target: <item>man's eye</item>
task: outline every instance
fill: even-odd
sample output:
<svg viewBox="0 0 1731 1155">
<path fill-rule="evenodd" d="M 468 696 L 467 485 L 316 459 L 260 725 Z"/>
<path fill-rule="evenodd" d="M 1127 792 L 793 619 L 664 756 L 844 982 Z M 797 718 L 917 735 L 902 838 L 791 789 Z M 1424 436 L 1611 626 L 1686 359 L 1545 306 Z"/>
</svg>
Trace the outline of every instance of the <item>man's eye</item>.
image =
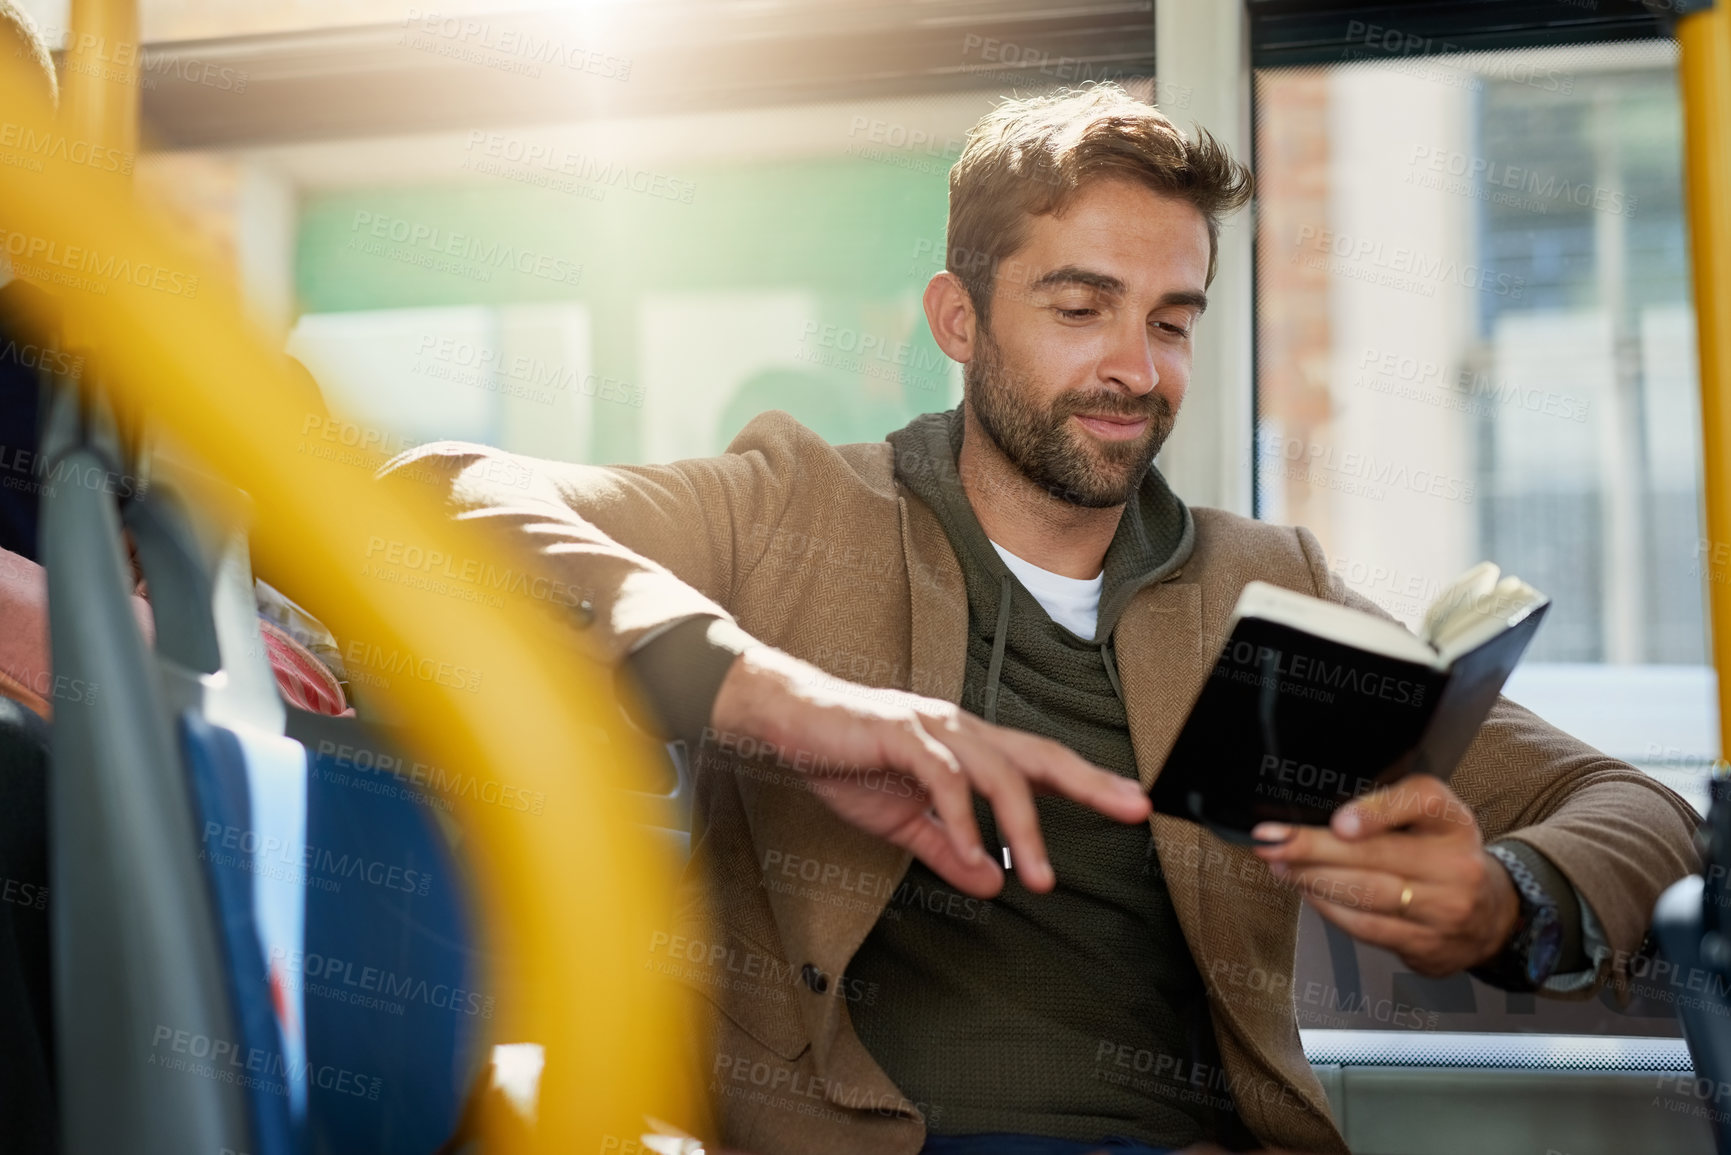
<svg viewBox="0 0 1731 1155">
<path fill-rule="evenodd" d="M 1169 322 L 1155 322 L 1156 327 L 1160 328 L 1173 335 L 1183 338 L 1189 337 L 1190 333 L 1189 329 L 1183 327 Z"/>
<path fill-rule="evenodd" d="M 1090 308 L 1066 308 L 1058 307 L 1057 312 L 1066 319 L 1077 320 L 1085 319 L 1097 314 L 1097 310 Z"/>
</svg>

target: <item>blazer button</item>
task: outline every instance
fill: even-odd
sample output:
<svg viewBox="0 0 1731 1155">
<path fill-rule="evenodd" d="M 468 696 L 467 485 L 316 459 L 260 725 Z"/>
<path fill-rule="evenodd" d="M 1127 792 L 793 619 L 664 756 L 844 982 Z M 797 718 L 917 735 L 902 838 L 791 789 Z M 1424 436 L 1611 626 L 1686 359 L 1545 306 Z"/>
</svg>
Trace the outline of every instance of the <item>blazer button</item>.
<svg viewBox="0 0 1731 1155">
<path fill-rule="evenodd" d="M 596 616 L 593 603 L 589 598 L 584 598 L 575 607 L 578 625 L 585 628 L 593 624 Z"/>
<path fill-rule="evenodd" d="M 829 984 L 828 976 L 809 961 L 802 968 L 802 976 L 809 989 L 815 993 L 822 994 L 827 991 Z"/>
</svg>

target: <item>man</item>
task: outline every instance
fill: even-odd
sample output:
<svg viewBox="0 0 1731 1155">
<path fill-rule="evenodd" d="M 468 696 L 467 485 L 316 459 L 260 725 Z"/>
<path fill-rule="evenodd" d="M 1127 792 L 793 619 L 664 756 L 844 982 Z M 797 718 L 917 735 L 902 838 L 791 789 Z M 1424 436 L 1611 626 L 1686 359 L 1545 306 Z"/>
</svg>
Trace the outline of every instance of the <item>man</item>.
<svg viewBox="0 0 1731 1155">
<path fill-rule="evenodd" d="M 1145 792 L 1212 665 L 1239 589 L 1254 578 L 1369 609 L 1334 578 L 1311 534 L 1183 505 L 1151 466 L 1188 390 L 1193 336 L 1205 310 L 1219 219 L 1249 199 L 1249 175 L 1206 135 L 1190 142 L 1156 111 L 1106 85 L 1001 106 L 976 127 L 951 174 L 948 265 L 926 288 L 924 310 L 938 345 L 966 368 L 963 406 L 918 418 L 884 443 L 830 446 L 782 413 L 757 417 L 720 458 L 614 469 L 499 460 L 479 446 L 431 446 L 405 460 L 442 470 L 457 508 L 528 545 L 569 584 L 593 590 L 577 620 L 646 693 L 654 726 L 691 744 L 698 773 L 691 888 L 715 918 L 687 974 L 713 1013 L 707 1077 L 726 1144 L 756 1152 L 1082 1152 L 1105 1144 L 1146 1153 L 1204 1142 L 1345 1151 L 1298 1039 L 1291 980 L 1300 896 L 1337 924 L 1432 976 L 1470 968 L 1509 987 L 1587 993 L 1624 975 L 1662 887 L 1694 868 L 1691 809 L 1662 787 L 1501 701 L 1449 785 L 1422 777 L 1342 811 L 1330 829 L 1260 831 L 1278 844 L 1252 852 L 1150 811 Z M 1561 943 L 1526 933 L 1540 910 L 1563 926 Z"/>
</svg>

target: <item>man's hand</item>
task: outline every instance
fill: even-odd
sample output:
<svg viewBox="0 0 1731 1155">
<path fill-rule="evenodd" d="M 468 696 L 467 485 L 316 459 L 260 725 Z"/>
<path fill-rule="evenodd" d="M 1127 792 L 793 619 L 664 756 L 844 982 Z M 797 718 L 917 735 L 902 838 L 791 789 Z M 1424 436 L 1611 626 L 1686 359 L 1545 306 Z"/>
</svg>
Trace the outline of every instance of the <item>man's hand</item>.
<svg viewBox="0 0 1731 1155">
<path fill-rule="evenodd" d="M 973 812 L 972 795 L 976 790 L 988 799 L 1021 881 L 1030 891 L 1048 892 L 1056 883 L 1038 826 L 1032 795 L 1036 791 L 1060 794 L 1125 824 L 1147 819 L 1151 807 L 1139 783 L 1096 767 L 1055 741 L 986 723 L 949 702 L 894 690 L 869 688 L 846 682 L 772 648 L 761 646 L 737 657 L 722 683 L 712 709 L 711 724 L 720 740 L 736 747 L 743 737 L 775 747 L 783 761 L 810 775 L 815 793 L 837 814 L 859 828 L 909 850 L 949 884 L 972 897 L 991 898 L 1003 887 L 1002 868 L 983 848 Z M 881 774 L 859 774 L 860 767 L 882 770 Z"/>
<path fill-rule="evenodd" d="M 1255 852 L 1283 882 L 1300 889 L 1303 897 L 1318 913 L 1356 938 L 1394 951 L 1415 973 L 1438 978 L 1476 965 L 1499 953 L 1513 931 L 1519 908 L 1514 885 L 1499 862 L 1485 850 L 1473 812 L 1440 779 L 1416 774 L 1337 810 L 1328 828 L 1261 824 L 1251 833 L 1259 839 L 1286 839 L 1278 846 L 1257 846 Z M 1401 911 L 1403 891 L 1410 886 L 1409 901 Z"/>
</svg>

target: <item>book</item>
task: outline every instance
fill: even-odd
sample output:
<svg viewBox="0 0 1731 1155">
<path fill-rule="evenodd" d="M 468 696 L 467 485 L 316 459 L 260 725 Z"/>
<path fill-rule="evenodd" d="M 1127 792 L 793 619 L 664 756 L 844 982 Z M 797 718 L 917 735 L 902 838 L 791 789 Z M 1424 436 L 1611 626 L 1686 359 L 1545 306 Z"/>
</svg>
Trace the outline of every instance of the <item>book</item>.
<svg viewBox="0 0 1731 1155">
<path fill-rule="evenodd" d="M 1416 772 L 1447 779 L 1464 754 L 1544 617 L 1550 600 L 1531 586 L 1486 561 L 1470 569 L 1437 596 L 1416 634 L 1395 621 L 1258 581 L 1245 585 L 1229 624 L 1229 635 L 1150 791 L 1154 811 L 1195 821 L 1236 842 L 1250 842 L 1249 831 L 1261 821 L 1324 826 L 1339 806 Z"/>
</svg>

